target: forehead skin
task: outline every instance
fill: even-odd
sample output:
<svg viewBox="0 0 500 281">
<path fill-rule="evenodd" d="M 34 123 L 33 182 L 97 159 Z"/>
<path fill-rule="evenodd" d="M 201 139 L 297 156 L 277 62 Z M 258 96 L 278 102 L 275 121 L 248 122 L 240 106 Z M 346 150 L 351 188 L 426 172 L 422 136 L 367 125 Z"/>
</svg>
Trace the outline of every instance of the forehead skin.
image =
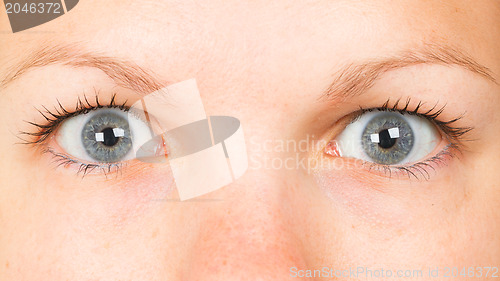
<svg viewBox="0 0 500 281">
<path fill-rule="evenodd" d="M 500 0 L 430 1 L 339 0 L 335 1 L 137 1 L 127 0 L 105 1 L 83 0 L 66 15 L 28 31 L 11 34 L 6 13 L 0 12 L 0 77 L 4 76 L 7 68 L 23 59 L 27 52 L 49 45 L 78 43 L 82 49 L 100 52 L 132 61 L 146 69 L 150 69 L 165 81 L 179 82 L 196 76 L 208 115 L 229 115 L 238 117 L 245 126 L 245 134 L 260 139 L 286 138 L 300 113 L 316 111 L 318 94 L 331 83 L 333 74 L 341 67 L 352 62 L 375 57 L 385 57 L 429 43 L 445 44 L 459 47 L 490 69 L 495 78 L 500 82 Z M 218 210 L 207 212 L 212 217 L 199 219 L 220 227 L 209 231 L 212 237 L 202 231 L 200 240 L 193 244 L 209 252 L 227 241 L 255 246 L 246 257 L 242 255 L 235 270 L 247 268 L 252 263 L 246 260 L 260 254 L 269 254 L 279 266 L 300 265 L 291 253 L 280 244 L 267 244 L 261 241 L 284 237 L 288 239 L 289 222 L 276 223 L 282 211 L 264 207 L 274 206 L 271 201 L 285 201 L 300 193 L 287 192 L 283 199 L 265 187 L 292 185 L 285 180 L 268 177 L 263 173 L 249 172 L 246 178 L 251 188 L 232 189 L 237 195 L 253 197 L 253 201 L 239 200 L 233 213 Z M 404 255 L 397 244 L 391 249 L 377 248 L 377 243 L 367 243 L 345 253 L 335 252 L 349 247 L 340 246 L 331 250 L 323 245 L 338 241 L 315 241 L 313 249 L 324 249 L 342 258 L 359 257 L 358 262 L 369 261 L 380 252 L 393 257 L 395 262 Z M 414 260 L 424 263 L 427 248 L 419 247 L 428 241 L 402 241 L 415 253 L 422 255 Z M 166 254 L 156 255 L 158 264 L 169 258 L 166 249 L 182 249 L 190 243 L 180 243 L 176 240 L 167 246 L 160 247 Z M 320 257 L 303 258 L 311 264 L 330 265 L 328 254 Z M 307 225 L 305 235 L 321 237 L 312 226 Z M 191 229 L 184 229 L 176 238 L 192 237 Z M 134 260 L 125 247 L 122 253 L 126 261 L 145 262 Z M 301 218 L 297 215 L 292 221 L 300 226 Z M 92 264 L 98 267 L 100 259 L 94 259 Z M 199 213 L 187 213 L 187 216 L 198 217 Z M 261 277 L 262 273 L 256 272 L 250 277 Z M 146 232 L 138 226 L 135 233 Z M 231 256 L 227 256 L 228 264 L 232 266 Z M 450 252 L 457 253 L 461 251 L 458 247 Z M 447 258 L 434 257 L 438 262 Z M 459 246 L 466 240 L 456 240 Z M 216 233 L 230 233 L 225 237 Z M 252 202 L 258 202 L 257 207 L 251 206 Z M 444 255 L 449 251 L 437 250 Z M 194 257 L 192 263 L 201 262 Z M 120 232 L 112 236 L 126 235 Z M 352 245 L 358 242 L 348 241 Z"/>
<path fill-rule="evenodd" d="M 208 81 L 220 90 L 227 91 L 236 85 L 226 85 L 242 77 L 251 82 L 254 90 L 275 88 L 276 73 L 291 82 L 300 75 L 299 81 L 328 76 L 335 67 L 354 59 L 388 54 L 405 49 L 414 48 L 426 42 L 441 42 L 458 46 L 473 54 L 479 61 L 497 73 L 500 54 L 497 50 L 500 28 L 498 15 L 500 8 L 498 1 L 302 1 L 292 4 L 288 1 L 279 1 L 272 4 L 255 1 L 210 1 L 210 4 L 179 1 L 83 1 L 67 15 L 25 33 L 3 35 L 2 58 L 17 57 L 27 49 L 48 43 L 80 42 L 94 50 L 102 50 L 117 56 L 129 57 L 140 65 L 151 69 L 170 80 L 180 80 L 195 73 L 199 80 Z M 0 21 L 4 30 L 9 30 L 6 15 L 2 14 Z M 304 68 L 311 70 L 305 73 Z"/>
</svg>

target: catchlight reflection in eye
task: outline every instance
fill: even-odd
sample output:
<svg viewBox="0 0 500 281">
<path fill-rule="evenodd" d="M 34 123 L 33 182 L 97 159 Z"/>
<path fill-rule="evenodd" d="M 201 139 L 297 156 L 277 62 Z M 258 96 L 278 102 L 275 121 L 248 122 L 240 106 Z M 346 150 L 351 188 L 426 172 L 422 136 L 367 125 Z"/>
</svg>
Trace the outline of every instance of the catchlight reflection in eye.
<svg viewBox="0 0 500 281">
<path fill-rule="evenodd" d="M 398 165 L 415 162 L 421 160 L 432 152 L 440 142 L 441 138 L 434 124 L 425 118 L 413 115 L 398 112 L 376 111 L 364 113 L 346 127 L 336 140 L 329 143 L 326 149 L 326 153 L 333 156 L 350 157 L 385 165 Z"/>
<path fill-rule="evenodd" d="M 149 134 L 149 126 L 141 120 L 132 116 L 128 116 L 126 112 L 120 109 L 112 108 L 105 109 L 97 109 L 85 114 L 78 115 L 68 119 L 63 122 L 56 138 L 60 146 L 69 154 L 85 161 L 89 161 L 93 163 L 114 163 L 129 160 L 135 157 L 132 147 L 132 140 L 142 141 L 146 141 Z"/>
</svg>

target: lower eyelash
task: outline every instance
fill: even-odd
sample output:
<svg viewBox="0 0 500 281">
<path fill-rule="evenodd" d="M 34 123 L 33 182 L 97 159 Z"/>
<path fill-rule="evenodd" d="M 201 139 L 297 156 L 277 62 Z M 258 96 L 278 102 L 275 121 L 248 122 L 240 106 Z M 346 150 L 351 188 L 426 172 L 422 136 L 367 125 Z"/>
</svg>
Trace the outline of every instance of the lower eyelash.
<svg viewBox="0 0 500 281">
<path fill-rule="evenodd" d="M 56 152 L 52 148 L 48 147 L 42 150 L 42 153 L 50 153 L 53 158 L 53 163 L 55 163 L 57 167 L 63 166 L 64 167 L 68 167 L 72 165 L 78 165 L 77 175 L 82 175 L 82 178 L 96 170 L 98 170 L 107 177 L 109 173 L 118 172 L 117 175 L 122 173 L 122 169 L 127 165 L 123 162 L 111 163 L 102 163 L 98 164 L 90 163 L 85 163 L 75 160 L 64 154 Z"/>
<path fill-rule="evenodd" d="M 368 170 L 374 170 L 381 171 L 390 178 L 394 175 L 406 175 L 409 179 L 414 178 L 418 180 L 422 179 L 430 180 L 430 169 L 435 172 L 436 168 L 446 164 L 446 160 L 452 158 L 457 157 L 457 152 L 461 152 L 456 144 L 450 143 L 442 150 L 431 158 L 412 164 L 408 166 L 395 166 L 379 164 L 367 161 L 363 164 L 369 165 Z"/>
</svg>

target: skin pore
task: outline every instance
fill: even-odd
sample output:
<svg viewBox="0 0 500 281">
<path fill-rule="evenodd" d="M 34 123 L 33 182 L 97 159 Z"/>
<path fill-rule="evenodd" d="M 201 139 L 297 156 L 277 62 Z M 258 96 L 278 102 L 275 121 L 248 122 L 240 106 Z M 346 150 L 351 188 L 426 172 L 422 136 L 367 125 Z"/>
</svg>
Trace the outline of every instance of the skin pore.
<svg viewBox="0 0 500 281">
<path fill-rule="evenodd" d="M 295 280 L 294 270 L 367 268 L 413 271 L 439 267 L 442 280 L 445 267 L 498 267 L 500 263 L 500 180 L 497 171 L 500 166 L 500 120 L 496 111 L 500 104 L 500 2 L 496 0 L 464 1 L 223 1 L 105 1 L 83 0 L 66 15 L 35 28 L 12 34 L 5 11 L 0 11 L 0 155 L 0 280 Z M 231 115 L 242 121 L 250 167 L 241 178 L 216 191 L 189 201 L 179 201 L 169 164 L 147 164 L 132 159 L 122 171 L 108 174 L 93 173 L 82 177 L 77 166 L 55 166 L 53 157 L 39 146 L 21 144 L 19 132 L 38 132 L 27 121 L 43 125 L 46 121 L 37 109 L 55 110 L 59 102 L 67 109 L 74 109 L 79 97 L 108 104 L 115 93 L 117 104 L 130 105 L 158 88 L 196 77 L 207 115 Z M 408 111 L 422 103 L 423 112 L 444 107 L 438 119 L 443 122 L 463 116 L 452 126 L 472 129 L 457 141 L 460 147 L 428 171 L 429 178 L 415 170 L 416 178 L 401 171 L 386 172 L 356 164 L 354 160 L 325 155 L 323 144 L 337 137 L 360 108 L 378 108 L 387 102 L 392 108 L 399 99 L 399 111 L 408 103 Z M 273 167 L 273 160 L 297 159 L 327 164 L 303 168 L 290 161 L 292 167 Z M 281 143 L 308 139 L 307 149 L 282 148 Z M 443 141 L 426 159 L 436 154 L 447 145 Z M 48 138 L 47 145 L 58 147 L 54 137 Z M 371 279 L 363 275 L 340 280 Z M 451 280 L 467 280 L 460 275 Z"/>
</svg>

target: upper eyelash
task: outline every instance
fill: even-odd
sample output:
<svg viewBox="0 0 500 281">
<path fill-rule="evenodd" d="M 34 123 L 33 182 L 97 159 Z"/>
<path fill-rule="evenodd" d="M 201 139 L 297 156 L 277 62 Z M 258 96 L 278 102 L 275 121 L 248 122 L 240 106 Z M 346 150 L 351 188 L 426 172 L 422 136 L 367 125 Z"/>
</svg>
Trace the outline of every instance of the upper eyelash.
<svg viewBox="0 0 500 281">
<path fill-rule="evenodd" d="M 40 144 L 44 142 L 57 128 L 64 120 L 81 114 L 85 114 L 91 111 L 103 108 L 117 108 L 126 111 L 130 110 L 126 105 L 128 101 L 126 101 L 122 104 L 116 104 L 116 94 L 113 94 L 110 101 L 107 105 L 102 105 L 99 100 L 99 96 L 96 92 L 95 99 L 95 105 L 92 105 L 85 94 L 83 96 L 83 101 L 79 96 L 74 110 L 70 112 L 57 100 L 57 105 L 54 109 L 54 111 L 49 110 L 46 106 L 41 106 L 45 111 L 35 108 L 43 117 L 47 123 L 45 124 L 40 124 L 29 121 L 24 121 L 29 124 L 38 128 L 38 132 L 31 132 L 21 131 L 20 135 L 27 135 L 36 139 L 32 140 L 28 140 L 22 139 L 24 144 Z"/>
<path fill-rule="evenodd" d="M 453 124 L 457 122 L 463 118 L 465 113 L 464 113 L 457 117 L 446 121 L 441 120 L 440 117 L 446 106 L 446 104 L 438 108 L 438 102 L 428 110 L 423 110 L 422 106 L 426 103 L 422 101 L 418 102 L 414 109 L 410 110 L 409 109 L 411 98 L 407 98 L 403 108 L 399 108 L 402 99 L 397 99 L 391 107 L 389 98 L 381 107 L 367 109 L 360 107 L 360 114 L 355 117 L 354 120 L 362 114 L 366 112 L 370 112 L 374 110 L 396 112 L 418 116 L 430 120 L 436 125 L 449 137 L 456 142 L 464 140 L 464 136 L 471 131 L 474 127 L 468 127 L 454 126 Z M 455 144 L 460 145 L 460 142 Z"/>
</svg>

